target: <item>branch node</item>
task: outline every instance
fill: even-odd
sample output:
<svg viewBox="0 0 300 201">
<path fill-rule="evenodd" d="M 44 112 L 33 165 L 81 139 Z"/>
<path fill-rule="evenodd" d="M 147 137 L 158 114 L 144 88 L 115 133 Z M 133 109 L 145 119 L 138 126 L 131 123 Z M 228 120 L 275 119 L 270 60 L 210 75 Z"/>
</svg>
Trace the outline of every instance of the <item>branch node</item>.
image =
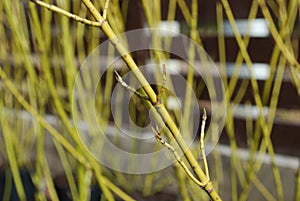
<svg viewBox="0 0 300 201">
<path fill-rule="evenodd" d="M 150 98 L 148 96 L 141 93 L 130 86 L 125 82 L 124 82 L 122 78 L 115 69 L 114 71 L 116 80 L 125 88 L 129 91 L 135 94 L 139 97 L 146 100 L 150 100 Z"/>
<path fill-rule="evenodd" d="M 68 11 L 58 7 L 52 4 L 49 4 L 45 2 L 38 0 L 29 0 L 32 2 L 42 7 L 47 8 L 47 9 L 52 11 L 63 15 L 76 21 L 89 25 L 97 27 L 101 27 L 102 25 L 105 21 L 105 19 L 99 22 L 89 20 L 81 17 L 75 14 L 68 12 Z"/>
<path fill-rule="evenodd" d="M 164 141 L 159 132 L 158 129 L 154 129 L 152 126 L 152 131 L 154 132 L 156 140 L 166 147 L 167 148 L 172 152 L 174 156 L 177 161 L 181 166 L 189 178 L 198 185 L 203 188 L 204 184 L 197 179 L 191 172 L 185 164 L 183 160 L 182 160 L 174 147 L 165 141 Z"/>
</svg>

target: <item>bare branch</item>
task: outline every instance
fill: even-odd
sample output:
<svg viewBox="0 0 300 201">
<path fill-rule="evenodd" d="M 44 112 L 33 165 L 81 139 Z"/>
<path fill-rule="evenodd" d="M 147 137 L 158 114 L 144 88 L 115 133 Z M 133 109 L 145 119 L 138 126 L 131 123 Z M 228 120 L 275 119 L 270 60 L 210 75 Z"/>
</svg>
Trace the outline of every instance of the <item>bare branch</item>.
<svg viewBox="0 0 300 201">
<path fill-rule="evenodd" d="M 207 185 L 201 182 L 196 178 L 195 177 L 188 168 L 180 157 L 179 155 L 173 146 L 172 146 L 164 140 L 158 130 L 152 127 L 152 130 L 155 135 L 156 140 L 161 143 L 161 144 L 169 149 L 173 153 L 175 158 L 177 161 L 181 166 L 184 170 L 189 178 L 194 182 L 201 187 L 205 187 Z"/>
<path fill-rule="evenodd" d="M 103 12 L 103 18 L 106 19 L 107 19 L 107 12 L 110 0 L 106 0 L 105 5 Z"/>
<path fill-rule="evenodd" d="M 210 180 L 209 172 L 208 167 L 206 156 L 204 145 L 205 126 L 207 117 L 206 110 L 207 109 L 203 108 L 202 122 L 201 124 L 200 141 L 200 149 L 202 157 L 202 159 L 204 166 L 204 170 L 208 180 Z"/>
<path fill-rule="evenodd" d="M 103 22 L 98 22 L 89 20 L 81 17 L 77 15 L 71 13 L 67 11 L 52 4 L 49 4 L 39 0 L 29 0 L 36 4 L 46 8 L 54 12 L 58 13 L 75 20 L 76 21 L 89 25 L 97 27 L 101 27 L 102 23 Z"/>
<path fill-rule="evenodd" d="M 129 91 L 135 94 L 139 97 L 143 99 L 150 100 L 148 96 L 141 93 L 136 90 L 130 86 L 125 82 L 124 82 L 122 78 L 115 69 L 114 73 L 115 71 L 115 76 L 117 81 L 125 88 Z"/>
</svg>

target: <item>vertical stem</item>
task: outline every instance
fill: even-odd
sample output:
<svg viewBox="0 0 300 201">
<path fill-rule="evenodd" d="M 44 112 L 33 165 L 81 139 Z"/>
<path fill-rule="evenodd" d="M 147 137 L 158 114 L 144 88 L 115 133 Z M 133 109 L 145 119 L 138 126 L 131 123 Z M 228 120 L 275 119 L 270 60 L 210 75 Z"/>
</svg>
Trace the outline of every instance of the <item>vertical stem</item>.
<svg viewBox="0 0 300 201">
<path fill-rule="evenodd" d="M 191 42 L 189 45 L 188 54 L 188 63 L 189 63 L 187 71 L 187 85 L 185 91 L 185 97 L 183 113 L 183 119 L 186 121 L 183 121 L 182 130 L 186 131 L 190 130 L 187 128 L 191 127 L 190 114 L 192 105 L 191 97 L 193 92 L 191 86 L 193 86 L 194 78 L 194 67 L 193 69 L 194 64 L 196 49 L 195 44 Z M 192 16 L 189 23 L 190 23 L 190 30 L 191 28 L 190 36 L 193 41 L 197 41 L 197 37 L 198 13 L 198 0 L 192 0 L 191 7 L 191 12 Z M 185 137 L 189 136 L 190 135 L 185 135 Z"/>
<path fill-rule="evenodd" d="M 233 15 L 230 7 L 227 0 L 222 0 L 223 5 L 226 13 L 228 17 L 234 33 L 235 37 L 246 63 L 248 68 L 250 72 L 250 79 L 254 94 L 254 100 L 260 111 L 259 117 L 258 120 L 260 122 L 261 128 L 263 132 L 264 140 L 266 143 L 271 160 L 275 182 L 278 190 L 278 195 L 279 199 L 281 199 L 283 194 L 282 191 L 282 185 L 278 168 L 275 163 L 274 156 L 274 150 L 273 145 L 270 138 L 270 129 L 266 126 L 266 122 L 262 112 L 263 107 L 262 102 L 259 91 L 258 85 L 256 80 L 255 80 L 251 66 L 252 66 L 252 62 L 245 46 L 238 31 L 238 29 L 235 23 Z"/>
</svg>

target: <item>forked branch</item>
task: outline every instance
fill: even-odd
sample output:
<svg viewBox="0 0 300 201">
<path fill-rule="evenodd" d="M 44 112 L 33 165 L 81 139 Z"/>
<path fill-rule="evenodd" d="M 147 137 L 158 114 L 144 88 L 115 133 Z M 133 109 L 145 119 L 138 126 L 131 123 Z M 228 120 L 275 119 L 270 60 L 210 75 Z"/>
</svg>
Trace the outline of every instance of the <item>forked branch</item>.
<svg viewBox="0 0 300 201">
<path fill-rule="evenodd" d="M 135 76 L 140 83 L 144 90 L 147 97 L 146 99 L 150 101 L 153 106 L 154 104 L 156 111 L 164 121 L 171 134 L 172 134 L 181 149 L 185 150 L 184 154 L 187 160 L 192 167 L 196 177 L 203 182 L 207 182 L 207 177 L 200 166 L 185 142 L 178 128 L 168 112 L 164 105 L 158 102 L 157 95 L 141 71 L 139 70 L 137 65 L 131 56 L 128 50 L 122 43 L 116 35 L 106 19 L 107 8 L 102 13 L 106 15 L 101 15 L 94 5 L 90 0 L 80 0 L 87 8 L 93 16 L 95 18 L 96 22 L 85 19 L 52 5 L 43 2 L 39 0 L 30 0 L 55 12 L 57 12 L 83 23 L 94 26 L 99 26 L 116 48 L 129 68 L 133 71 Z M 218 194 L 214 189 L 210 181 L 209 180 L 203 187 L 212 200 L 222 200 Z M 106 7 L 108 7 L 109 0 L 106 0 Z"/>
<path fill-rule="evenodd" d="M 141 93 L 127 84 L 118 73 L 115 69 L 114 73 L 115 73 L 116 80 L 125 88 L 129 91 L 135 94 L 139 97 L 146 100 L 149 100 L 149 97 L 148 96 Z"/>
<path fill-rule="evenodd" d="M 52 11 L 63 15 L 81 23 L 87 24 L 88 25 L 97 27 L 101 27 L 102 23 L 103 22 L 98 22 L 89 20 L 81 17 L 75 14 L 69 12 L 52 4 L 49 4 L 39 0 L 29 0 L 36 4 L 46 8 Z"/>
<path fill-rule="evenodd" d="M 203 183 L 198 180 L 192 173 L 185 164 L 178 153 L 177 152 L 175 148 L 164 140 L 159 132 L 157 128 L 155 130 L 152 126 L 152 130 L 155 135 L 156 140 L 162 144 L 164 146 L 170 150 L 173 154 L 175 158 L 180 165 L 183 169 L 187 175 L 192 181 L 198 185 L 203 188 L 204 187 L 208 184 L 207 183 Z"/>
</svg>

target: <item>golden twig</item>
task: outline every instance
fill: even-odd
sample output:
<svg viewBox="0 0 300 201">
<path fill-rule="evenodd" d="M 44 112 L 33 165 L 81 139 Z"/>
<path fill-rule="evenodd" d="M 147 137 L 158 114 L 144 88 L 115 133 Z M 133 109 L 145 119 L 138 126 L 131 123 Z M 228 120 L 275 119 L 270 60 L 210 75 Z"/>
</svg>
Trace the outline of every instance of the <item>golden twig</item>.
<svg viewBox="0 0 300 201">
<path fill-rule="evenodd" d="M 198 180 L 191 172 L 180 157 L 179 155 L 173 146 L 166 142 L 162 137 L 158 130 L 159 129 L 154 129 L 152 126 L 152 130 L 155 135 L 156 140 L 159 142 L 164 146 L 168 148 L 174 155 L 174 156 L 177 161 L 181 166 L 184 170 L 189 178 L 194 182 L 201 187 L 205 187 L 207 184 L 208 183 L 203 183 Z"/>
<path fill-rule="evenodd" d="M 110 0 L 106 0 L 105 5 L 103 12 L 103 18 L 106 19 L 107 19 L 107 12 Z"/>
<path fill-rule="evenodd" d="M 205 127 L 207 117 L 206 110 L 204 107 L 203 110 L 202 121 L 201 125 L 200 140 L 200 149 L 202 157 L 202 159 L 204 166 L 204 170 L 208 180 L 209 181 L 210 179 L 208 167 L 204 145 L 204 141 Z"/>
<path fill-rule="evenodd" d="M 135 94 L 139 97 L 143 99 L 149 100 L 149 97 L 148 96 L 141 93 L 127 84 L 118 73 L 116 70 L 114 70 L 116 79 L 121 85 L 129 91 Z"/>
<path fill-rule="evenodd" d="M 101 27 L 102 23 L 102 22 L 91 21 L 91 20 L 86 19 L 74 14 L 67 11 L 52 4 L 49 4 L 39 0 L 29 0 L 31 1 L 54 12 L 58 13 L 75 20 L 76 21 L 89 25 L 97 27 Z"/>
<path fill-rule="evenodd" d="M 196 159 L 182 137 L 178 128 L 165 107 L 161 103 L 156 105 L 157 101 L 157 96 L 155 92 L 145 77 L 139 69 L 137 65 L 133 59 L 130 55 L 128 49 L 122 44 L 120 40 L 116 35 L 107 21 L 99 12 L 96 8 L 92 1 L 88 0 L 80 0 L 87 8 L 93 16 L 97 22 L 88 22 L 86 20 L 64 10 L 56 7 L 52 7 L 47 4 L 47 6 L 39 4 L 49 9 L 75 19 L 79 17 L 79 21 L 84 23 L 86 22 L 91 25 L 95 23 L 95 25 L 99 26 L 112 43 L 116 48 L 128 66 L 132 70 L 137 70 L 133 72 L 135 76 L 140 83 L 144 90 L 147 95 L 146 98 L 148 100 L 154 105 L 156 106 L 156 111 L 166 123 L 166 125 L 176 140 L 181 149 L 185 151 L 184 155 L 189 162 L 193 168 L 194 173 L 196 174 L 200 181 L 207 181 L 206 175 L 201 168 Z M 202 182 L 198 183 L 203 185 L 202 187 L 206 192 L 212 200 L 222 200 L 218 194 L 214 189 L 212 184 L 210 181 L 204 184 Z M 41 1 L 38 0 L 31 0 L 36 3 Z M 195 182 L 196 181 L 200 182 L 196 178 Z M 137 93 L 135 90 L 134 92 L 136 95 Z M 194 178 L 196 177 L 191 174 Z"/>
</svg>

